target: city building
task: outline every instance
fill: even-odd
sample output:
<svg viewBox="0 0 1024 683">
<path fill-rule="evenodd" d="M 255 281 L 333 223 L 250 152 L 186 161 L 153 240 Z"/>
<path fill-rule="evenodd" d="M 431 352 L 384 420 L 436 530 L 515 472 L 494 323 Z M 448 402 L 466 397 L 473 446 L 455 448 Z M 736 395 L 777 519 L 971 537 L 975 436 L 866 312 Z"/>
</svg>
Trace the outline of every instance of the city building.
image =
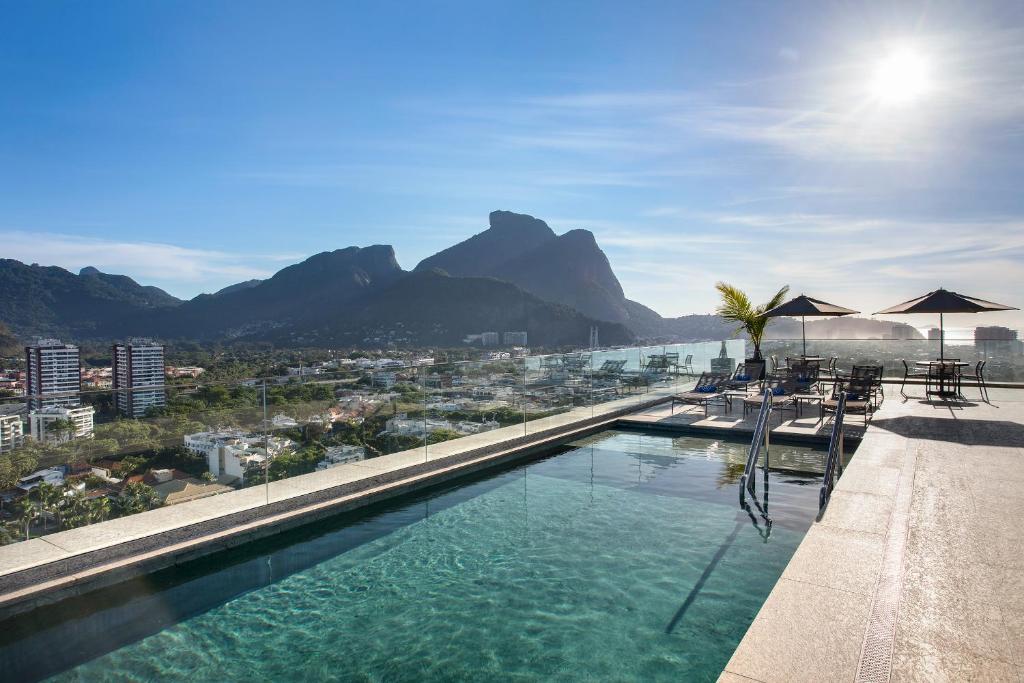
<svg viewBox="0 0 1024 683">
<path fill-rule="evenodd" d="M 21 446 L 24 442 L 23 423 L 20 415 L 16 414 L 8 414 L 6 415 L 0 415 L 0 454 L 10 451 Z"/>
<path fill-rule="evenodd" d="M 124 344 L 114 344 L 113 349 L 112 379 L 118 411 L 123 415 L 134 418 L 143 417 L 149 408 L 165 406 L 165 383 L 164 346 L 145 339 L 132 339 Z"/>
<path fill-rule="evenodd" d="M 58 442 L 64 442 L 79 438 L 91 438 L 93 434 L 95 409 L 91 406 L 50 406 L 29 412 L 30 433 L 37 441 Z M 63 424 L 70 423 L 70 429 L 58 429 L 55 424 L 59 421 Z"/>
<path fill-rule="evenodd" d="M 284 438 L 247 433 L 241 430 L 223 430 L 188 434 L 183 437 L 184 446 L 190 450 L 207 458 L 209 471 L 215 476 L 227 481 L 243 479 L 247 471 L 254 468 L 262 468 L 263 464 L 273 460 L 278 455 L 295 447 L 294 442 Z"/>
<path fill-rule="evenodd" d="M 205 370 L 204 368 L 196 366 L 182 366 L 178 367 L 168 366 L 164 369 L 168 377 L 179 378 L 187 377 L 194 378 L 198 378 Z"/>
<path fill-rule="evenodd" d="M 942 332 L 940 328 L 928 328 L 928 341 L 939 341 L 942 335 Z"/>
<path fill-rule="evenodd" d="M 29 492 L 43 483 L 59 487 L 64 485 L 65 481 L 65 471 L 63 467 L 53 467 L 37 471 L 23 477 L 18 480 L 16 487 L 22 491 Z"/>
<path fill-rule="evenodd" d="M 317 470 L 323 470 L 340 465 L 353 462 L 357 462 L 365 459 L 366 455 L 364 446 L 347 445 L 332 446 L 327 448 L 324 457 L 317 465 Z"/>
<path fill-rule="evenodd" d="M 396 373 L 387 371 L 377 371 L 379 372 L 374 372 L 371 378 L 373 387 L 377 387 L 385 389 L 390 389 L 397 383 L 397 377 Z"/>
<path fill-rule="evenodd" d="M 483 332 L 478 334 L 471 334 L 464 337 L 463 342 L 467 344 L 478 344 L 482 346 L 498 346 L 501 338 L 497 332 Z"/>
<path fill-rule="evenodd" d="M 1018 339 L 1018 330 L 997 326 L 987 326 L 985 327 L 976 327 L 974 331 L 974 344 L 976 349 L 982 352 L 985 356 L 996 355 L 1011 355 L 1018 356 L 1024 354 L 1024 342 Z"/>
<path fill-rule="evenodd" d="M 25 391 L 28 398 L 27 404 L 30 410 L 54 406 L 77 406 L 80 402 L 81 381 L 80 366 L 80 353 L 78 347 L 70 344 L 65 344 L 56 339 L 41 339 L 35 345 L 25 347 L 26 363 Z"/>
<path fill-rule="evenodd" d="M 503 342 L 505 346 L 527 346 L 527 331 L 506 331 L 503 336 Z"/>
</svg>

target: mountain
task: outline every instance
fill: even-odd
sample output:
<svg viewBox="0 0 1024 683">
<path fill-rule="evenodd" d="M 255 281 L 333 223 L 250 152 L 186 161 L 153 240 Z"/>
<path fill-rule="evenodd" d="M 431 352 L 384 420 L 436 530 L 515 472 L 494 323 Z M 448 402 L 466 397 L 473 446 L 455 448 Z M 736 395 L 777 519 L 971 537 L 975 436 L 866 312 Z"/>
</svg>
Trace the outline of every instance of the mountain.
<svg viewBox="0 0 1024 683">
<path fill-rule="evenodd" d="M 909 324 L 882 320 L 876 320 L 851 316 L 806 321 L 806 329 L 807 337 L 817 339 L 839 339 L 859 340 L 880 339 L 921 340 L 926 339 L 918 330 Z M 801 324 L 799 319 L 789 318 L 781 318 L 771 322 L 766 331 L 766 339 L 801 339 Z"/>
<path fill-rule="evenodd" d="M 499 210 L 490 213 L 488 229 L 421 261 L 416 267 L 415 271 L 442 270 L 454 276 L 480 277 L 493 276 L 502 265 L 509 260 L 528 253 L 555 239 L 557 235 L 545 222 L 528 215 Z"/>
<path fill-rule="evenodd" d="M 392 246 L 376 245 L 363 248 L 353 247 L 317 254 L 299 263 L 286 267 L 270 278 L 252 285 L 228 287 L 212 295 L 202 294 L 170 311 L 137 316 L 122 327 L 121 334 L 143 334 L 168 338 L 210 339 L 226 337 L 257 336 L 264 331 L 310 325 L 318 320 L 338 315 L 351 300 L 364 296 L 375 288 L 391 284 L 406 274 L 397 263 Z"/>
<path fill-rule="evenodd" d="M 590 231 L 576 228 L 559 236 L 543 221 L 532 216 L 505 211 L 493 211 L 489 217 L 489 228 L 422 261 L 414 271 L 439 268 L 454 276 L 489 276 L 510 282 L 545 300 L 569 306 L 592 318 L 625 324 L 634 334 L 643 339 L 680 339 L 684 340 L 721 339 L 731 335 L 735 328 L 714 315 L 699 315 L 665 318 L 640 303 L 627 299 L 607 257 Z"/>
<path fill-rule="evenodd" d="M 0 322 L 0 357 L 8 357 L 21 356 L 24 350 L 22 345 L 16 336 L 13 335 L 8 327 L 4 324 Z"/>
<path fill-rule="evenodd" d="M 576 228 L 558 236 L 544 221 L 524 214 L 495 210 L 487 229 L 422 261 L 411 274 L 399 267 L 392 246 L 351 247 L 321 253 L 285 268 L 266 280 L 249 280 L 183 302 L 154 287 L 143 287 L 127 276 L 107 274 L 89 266 L 76 275 L 59 268 L 0 261 L 0 286 L 19 295 L 0 302 L 0 317 L 20 336 L 47 334 L 87 340 L 147 336 L 169 339 L 212 340 L 239 339 L 311 344 L 458 344 L 467 334 L 527 330 L 532 345 L 556 346 L 585 344 L 592 326 L 597 326 L 603 344 L 627 343 L 636 339 L 715 339 L 730 335 L 732 328 L 713 315 L 666 318 L 627 297 L 592 232 Z"/>
<path fill-rule="evenodd" d="M 601 320 L 630 323 L 630 312 L 622 288 L 592 233 L 586 230 L 576 229 L 559 236 L 543 221 L 528 215 L 496 210 L 490 214 L 488 229 L 468 239 L 425 259 L 416 267 L 416 271 L 439 268 L 454 276 L 490 276 L 510 282 L 543 299 L 572 307 L 586 315 Z"/>
<path fill-rule="evenodd" d="M 7 324 L 14 334 L 22 337 L 41 336 L 66 336 L 80 338 L 105 337 L 110 329 L 125 319 L 150 311 L 170 311 L 182 302 L 158 288 L 140 285 L 128 276 L 106 274 L 93 267 L 83 268 L 78 275 L 57 266 L 28 265 L 12 259 L 0 259 L 0 291 L 5 293 L 0 299 L 0 320 Z"/>
<path fill-rule="evenodd" d="M 490 278 L 454 277 L 439 269 L 414 272 L 351 303 L 341 315 L 297 326 L 276 336 L 275 340 L 310 345 L 382 345 L 386 343 L 433 345 L 458 345 L 467 334 L 494 331 L 526 330 L 531 345 L 552 346 L 579 345 L 587 341 L 591 326 L 597 326 L 601 340 L 609 344 L 628 344 L 635 337 L 624 325 L 594 320 L 571 308 L 542 300 L 509 283 Z"/>
<path fill-rule="evenodd" d="M 211 295 L 212 296 L 219 296 L 233 292 L 252 288 L 260 284 L 263 281 L 259 279 L 252 279 L 224 287 Z"/>
</svg>

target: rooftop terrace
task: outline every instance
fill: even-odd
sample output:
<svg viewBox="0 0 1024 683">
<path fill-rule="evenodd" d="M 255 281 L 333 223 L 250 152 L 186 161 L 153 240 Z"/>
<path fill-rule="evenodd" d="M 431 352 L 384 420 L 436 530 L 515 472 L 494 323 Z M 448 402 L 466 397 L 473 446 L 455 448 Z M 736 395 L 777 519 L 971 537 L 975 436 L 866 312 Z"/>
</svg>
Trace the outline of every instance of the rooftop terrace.
<svg viewBox="0 0 1024 683">
<path fill-rule="evenodd" d="M 1024 500 L 1024 390 L 991 388 L 990 401 L 924 402 L 921 387 L 909 387 L 910 398 L 902 399 L 894 385 L 887 385 L 888 397 L 865 428 L 858 416 L 850 416 L 848 434 L 862 441 L 819 520 L 808 533 L 724 671 L 722 681 L 913 680 L 1020 680 L 1024 673 L 1023 532 L 1010 513 Z M 58 533 L 0 548 L 0 615 L 8 615 L 118 581 L 478 469 L 526 456 L 551 444 L 612 425 L 631 425 L 677 432 L 744 433 L 751 431 L 756 414 L 743 415 L 742 409 L 670 407 L 666 402 L 680 383 L 593 405 L 578 407 L 529 422 L 383 456 Z M 825 439 L 829 429 L 810 405 L 801 416 L 785 413 L 772 420 L 774 438 Z"/>
</svg>

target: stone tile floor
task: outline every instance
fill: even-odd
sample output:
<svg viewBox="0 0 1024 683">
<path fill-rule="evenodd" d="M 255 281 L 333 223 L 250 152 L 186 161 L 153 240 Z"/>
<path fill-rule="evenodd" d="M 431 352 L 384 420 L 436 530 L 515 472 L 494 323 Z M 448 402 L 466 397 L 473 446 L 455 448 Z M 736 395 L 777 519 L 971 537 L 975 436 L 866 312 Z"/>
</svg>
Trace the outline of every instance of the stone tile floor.
<svg viewBox="0 0 1024 683">
<path fill-rule="evenodd" d="M 727 666 L 720 680 L 790 681 L 877 680 L 914 681 L 1024 681 L 1024 527 L 1017 516 L 1024 503 L 1024 390 L 992 389 L 989 403 L 977 401 L 949 403 L 889 397 L 869 424 L 861 444 L 819 522 L 811 529 Z M 672 420 L 719 426 L 731 419 L 726 415 L 668 417 L 659 409 L 645 412 L 648 421 Z M 811 429 L 801 424 L 784 424 L 781 430 Z"/>
</svg>

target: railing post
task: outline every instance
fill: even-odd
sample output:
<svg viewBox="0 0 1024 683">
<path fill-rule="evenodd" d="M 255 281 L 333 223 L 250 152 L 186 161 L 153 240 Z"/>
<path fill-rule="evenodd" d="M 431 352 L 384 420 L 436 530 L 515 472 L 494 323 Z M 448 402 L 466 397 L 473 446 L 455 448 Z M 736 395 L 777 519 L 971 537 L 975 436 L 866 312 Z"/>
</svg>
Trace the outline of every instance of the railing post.
<svg viewBox="0 0 1024 683">
<path fill-rule="evenodd" d="M 769 398 L 767 413 L 765 418 L 764 433 L 764 446 L 765 450 L 764 463 L 764 470 L 766 482 L 769 467 L 770 449 L 770 427 L 773 399 Z"/>
<path fill-rule="evenodd" d="M 845 436 L 845 428 L 843 424 L 840 428 L 838 450 L 838 470 L 840 475 L 842 475 L 843 471 Z"/>
</svg>

